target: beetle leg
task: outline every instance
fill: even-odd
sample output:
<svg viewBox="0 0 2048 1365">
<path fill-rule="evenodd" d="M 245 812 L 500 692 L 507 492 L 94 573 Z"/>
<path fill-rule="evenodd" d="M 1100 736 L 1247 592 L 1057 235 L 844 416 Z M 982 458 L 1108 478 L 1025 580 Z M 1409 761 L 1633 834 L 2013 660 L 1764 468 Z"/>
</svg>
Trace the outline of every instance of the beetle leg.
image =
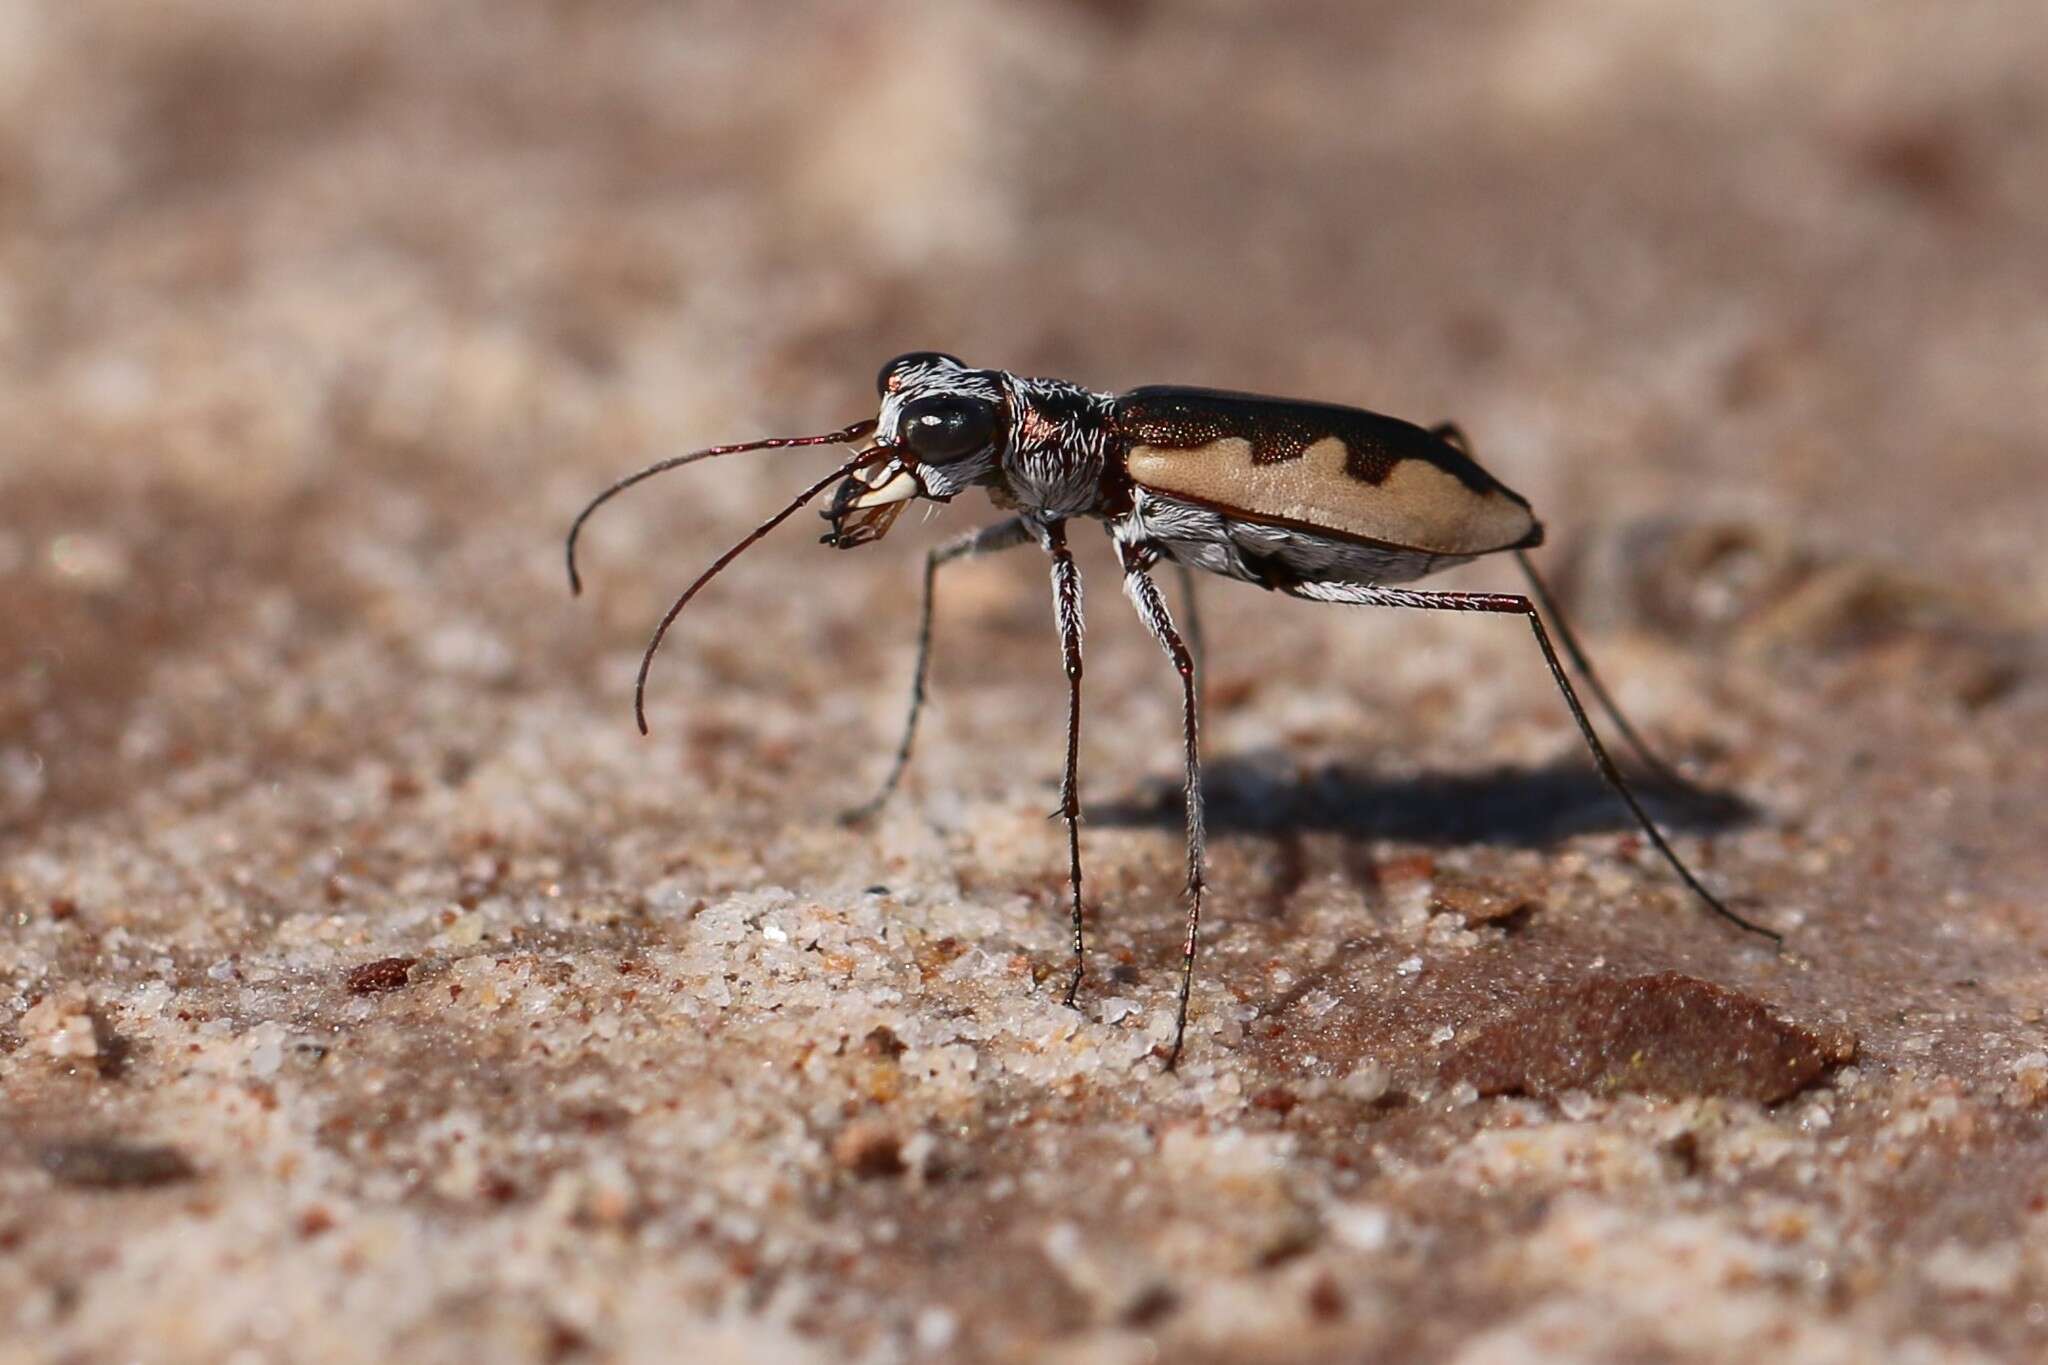
<svg viewBox="0 0 2048 1365">
<path fill-rule="evenodd" d="M 1041 533 L 1053 563 L 1052 577 L 1057 625 L 1060 633 L 1063 663 L 1069 687 L 1069 705 L 1066 752 L 1059 814 L 1065 821 L 1069 842 L 1073 967 L 1063 1002 L 1069 1007 L 1076 1008 L 1076 996 L 1085 971 L 1085 943 L 1082 892 L 1082 874 L 1078 828 L 1081 811 L 1078 795 L 1078 760 L 1081 717 L 1082 649 L 1083 625 L 1080 576 L 1068 545 L 1063 521 L 1046 524 Z"/>
<path fill-rule="evenodd" d="M 1517 548 L 1513 553 L 1530 585 L 1533 596 L 1554 625 L 1565 655 L 1596 698 L 1609 720 L 1627 741 L 1637 758 L 1653 776 L 1670 789 L 1698 800 L 1713 801 L 1714 794 L 1705 791 L 1670 767 L 1653 752 L 1622 713 L 1598 675 L 1545 581 L 1539 576 L 1525 551 Z"/>
<path fill-rule="evenodd" d="M 1179 578 L 1185 623 L 1185 638 L 1195 666 L 1198 688 L 1207 681 L 1206 642 L 1197 603 L 1194 569 L 1176 559 L 1174 563 Z"/>
<path fill-rule="evenodd" d="M 1599 739 L 1553 645 L 1540 613 L 1531 599 L 1515 594 L 1412 590 L 1343 583 L 1302 583 L 1286 589 L 1294 596 L 1333 603 L 1519 615 L 1529 623 L 1555 683 L 1564 698 L 1603 778 L 1622 800 L 1652 844 L 1681 879 L 1711 911 L 1732 924 L 1780 944 L 1783 936 L 1736 913 L 1706 888 L 1679 857 L 1641 805 Z"/>
<path fill-rule="evenodd" d="M 1121 545 L 1126 590 L 1145 625 L 1165 651 L 1180 677 L 1183 694 L 1187 879 L 1188 908 L 1174 1036 L 1166 1067 L 1172 1070 L 1181 1054 L 1187 1019 L 1204 889 L 1205 833 L 1203 789 L 1199 753 L 1198 690 L 1198 660 L 1177 631 L 1161 595 L 1145 564 L 1150 556 L 1144 545 Z"/>
<path fill-rule="evenodd" d="M 909 705 L 899 743 L 889 770 L 878 792 L 864 803 L 843 813 L 839 819 L 848 825 L 863 822 L 878 813 L 896 791 L 908 765 L 921 713 L 927 697 L 927 684 L 933 641 L 935 579 L 939 568 L 953 561 L 981 556 L 1026 543 L 1029 537 L 1022 519 L 1016 518 L 963 533 L 930 549 L 925 560 L 917 651 Z"/>
<path fill-rule="evenodd" d="M 1621 734 L 1644 767 L 1665 786 L 1698 799 L 1712 797 L 1661 760 L 1630 724 L 1597 674 L 1556 601 L 1524 549 L 1516 548 L 1512 553 L 1530 585 L 1533 597 L 1554 625 L 1565 655 L 1596 699 L 1608 719 Z M 1445 421 L 1428 428 L 1431 433 L 1468 456 L 1472 454 L 1471 442 L 1456 423 Z"/>
<path fill-rule="evenodd" d="M 1428 430 L 1430 434 L 1437 437 L 1452 446 L 1462 454 L 1469 456 L 1473 453 L 1470 442 L 1461 427 L 1454 422 L 1444 421 L 1431 426 Z"/>
</svg>

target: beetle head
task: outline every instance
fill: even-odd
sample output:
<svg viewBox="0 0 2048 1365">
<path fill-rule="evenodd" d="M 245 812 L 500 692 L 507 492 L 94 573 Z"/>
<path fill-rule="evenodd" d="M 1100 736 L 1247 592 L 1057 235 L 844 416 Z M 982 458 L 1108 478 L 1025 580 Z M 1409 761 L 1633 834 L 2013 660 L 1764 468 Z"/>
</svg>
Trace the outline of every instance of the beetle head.
<svg viewBox="0 0 2048 1365">
<path fill-rule="evenodd" d="M 881 369 L 876 383 L 881 403 L 874 449 L 888 453 L 842 481 L 822 515 L 832 526 L 823 543 L 848 548 L 880 540 L 909 501 L 921 497 L 941 502 L 995 475 L 1008 435 L 1008 396 L 996 372 L 971 370 L 953 357 L 935 352 L 915 352 L 896 357 Z"/>
</svg>

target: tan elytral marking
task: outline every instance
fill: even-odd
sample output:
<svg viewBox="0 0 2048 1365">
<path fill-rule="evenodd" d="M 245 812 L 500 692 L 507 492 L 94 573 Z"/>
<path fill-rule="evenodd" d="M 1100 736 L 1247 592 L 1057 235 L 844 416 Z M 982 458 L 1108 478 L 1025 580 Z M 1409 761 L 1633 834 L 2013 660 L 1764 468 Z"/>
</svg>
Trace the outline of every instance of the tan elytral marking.
<svg viewBox="0 0 2048 1365">
<path fill-rule="evenodd" d="M 1436 554 L 1476 556 L 1522 542 L 1536 524 L 1528 508 L 1499 492 L 1476 493 L 1451 474 L 1423 459 L 1404 459 L 1376 486 L 1346 473 L 1347 450 L 1341 439 L 1327 438 L 1312 444 L 1299 459 L 1269 464 L 1254 464 L 1249 441 L 1231 436 L 1186 450 L 1134 445 L 1128 459 L 1129 474 L 1140 486 L 1160 492 L 1185 496 L 1261 519 L 1275 519 Z"/>
</svg>

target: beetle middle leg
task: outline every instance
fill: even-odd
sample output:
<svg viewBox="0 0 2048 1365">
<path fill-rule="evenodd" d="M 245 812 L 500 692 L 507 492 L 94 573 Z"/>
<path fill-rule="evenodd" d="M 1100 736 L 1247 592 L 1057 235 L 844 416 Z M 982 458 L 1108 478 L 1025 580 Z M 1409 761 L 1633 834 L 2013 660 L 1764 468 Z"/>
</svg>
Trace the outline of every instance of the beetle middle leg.
<svg viewBox="0 0 2048 1365">
<path fill-rule="evenodd" d="M 1022 519 L 1013 517 L 1003 522 L 965 532 L 929 549 L 923 573 L 919 633 L 910 700 L 900 740 L 889 770 L 877 793 L 864 803 L 841 814 L 842 823 L 858 824 L 877 814 L 896 791 L 906 771 L 927 692 L 927 683 L 933 643 L 935 582 L 939 568 L 954 561 L 986 555 L 1026 543 L 1030 538 Z"/>
<path fill-rule="evenodd" d="M 1174 560 L 1180 584 L 1182 605 L 1185 622 L 1185 639 L 1196 670 L 1198 689 L 1206 683 L 1207 675 L 1206 642 L 1196 596 L 1195 571 L 1185 564 Z"/>
<path fill-rule="evenodd" d="M 1528 622 L 1555 683 L 1565 701 L 1602 777 L 1627 807 L 1648 839 L 1686 886 L 1716 915 L 1744 930 L 1782 944 L 1782 935 L 1736 913 L 1706 888 L 1679 857 L 1646 812 L 1597 735 L 1553 645 L 1541 615 L 1531 599 L 1515 594 L 1417 590 L 1348 583 L 1304 582 L 1286 588 L 1291 595 L 1330 603 L 1517 615 Z"/>
<path fill-rule="evenodd" d="M 1144 545 L 1120 544 L 1126 590 L 1147 628 L 1164 649 L 1182 681 L 1183 701 L 1187 883 L 1188 906 L 1174 1036 L 1166 1065 L 1172 1070 L 1181 1054 L 1190 999 L 1204 889 L 1205 835 L 1204 802 L 1199 752 L 1198 665 L 1196 655 L 1178 632 L 1148 568 L 1156 552 Z"/>
</svg>

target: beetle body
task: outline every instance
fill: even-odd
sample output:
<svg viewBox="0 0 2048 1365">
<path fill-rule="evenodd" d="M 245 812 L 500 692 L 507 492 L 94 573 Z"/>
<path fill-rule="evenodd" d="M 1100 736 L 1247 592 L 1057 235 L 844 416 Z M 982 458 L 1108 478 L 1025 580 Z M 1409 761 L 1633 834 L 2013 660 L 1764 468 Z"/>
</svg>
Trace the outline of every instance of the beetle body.
<svg viewBox="0 0 2048 1365">
<path fill-rule="evenodd" d="M 1081 582 L 1066 536 L 1070 520 L 1102 521 L 1118 548 L 1126 594 L 1178 673 L 1183 698 L 1188 912 L 1170 1067 L 1179 1058 L 1185 1033 L 1205 884 L 1196 648 L 1181 635 L 1151 574 L 1162 560 L 1297 597 L 1331 603 L 1518 615 L 1526 620 L 1597 766 L 1675 873 L 1716 915 L 1775 941 L 1777 934 L 1732 912 L 1696 879 L 1645 813 L 1599 739 L 1561 663 L 1535 602 L 1512 594 L 1418 591 L 1401 585 L 1485 555 L 1510 552 L 1551 616 L 1572 662 L 1647 766 L 1668 778 L 1602 688 L 1524 552 L 1541 543 L 1544 531 L 1527 501 L 1480 467 L 1453 426 L 1428 428 L 1351 407 L 1183 387 L 1144 387 L 1120 395 L 963 364 L 938 352 L 916 352 L 893 359 L 878 374 L 879 415 L 822 436 L 776 438 L 673 457 L 616 483 L 585 508 L 568 537 L 570 577 L 576 587 L 575 539 L 585 519 L 608 498 L 657 472 L 705 458 L 752 449 L 872 441 L 713 563 L 672 605 L 643 656 L 635 709 L 639 716 L 649 666 L 671 622 L 705 583 L 762 536 L 828 489 L 826 544 L 848 549 L 881 540 L 904 508 L 919 498 L 944 503 L 979 487 L 1009 517 L 936 546 L 927 556 L 918 654 L 908 718 L 882 791 L 854 816 L 875 812 L 897 786 L 907 764 L 924 696 L 931 642 L 933 584 L 944 564 L 1036 541 L 1052 559 L 1054 609 L 1070 699 L 1060 809 L 1067 830 L 1073 965 L 1064 999 L 1074 1005 L 1085 961 L 1078 781 L 1082 667 Z"/>
<path fill-rule="evenodd" d="M 895 433 L 900 455 L 849 480 L 826 514 L 829 521 L 920 497 L 949 500 L 967 487 L 984 486 L 997 505 L 1035 520 L 1093 517 L 1107 521 L 1120 545 L 1142 546 L 1187 566 L 1272 588 L 1319 582 L 1399 585 L 1489 552 L 1537 546 L 1543 533 L 1527 502 L 1488 473 L 1443 435 L 1394 418 L 1350 407 L 1184 387 L 1152 386 L 1113 396 L 1066 383 L 967 369 L 949 357 L 923 352 L 893 361 L 882 373 L 880 431 Z M 917 416 L 968 413 L 962 429 L 980 443 L 954 456 L 941 441 L 937 460 L 918 454 Z M 834 534 L 828 543 L 863 544 L 874 538 Z"/>
</svg>

